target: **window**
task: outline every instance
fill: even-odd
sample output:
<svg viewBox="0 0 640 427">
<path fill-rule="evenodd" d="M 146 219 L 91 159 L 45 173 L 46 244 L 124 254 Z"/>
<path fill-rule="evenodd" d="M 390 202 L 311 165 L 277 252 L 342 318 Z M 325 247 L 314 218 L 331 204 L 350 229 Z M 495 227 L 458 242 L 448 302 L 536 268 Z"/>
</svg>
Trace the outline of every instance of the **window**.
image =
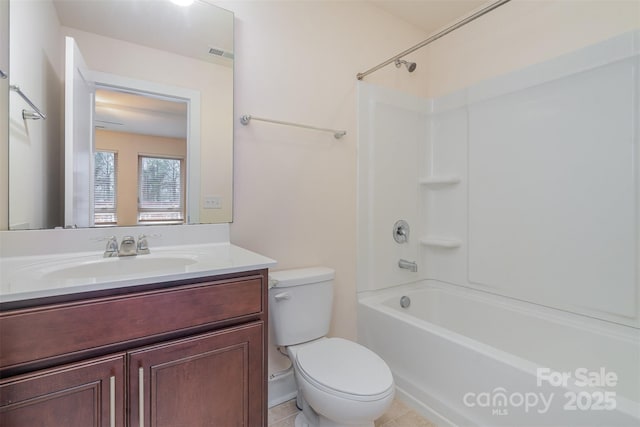
<svg viewBox="0 0 640 427">
<path fill-rule="evenodd" d="M 117 223 L 116 204 L 116 178 L 117 156 L 115 152 L 101 151 L 96 151 L 94 158 L 94 221 L 95 225 L 112 225 Z"/>
<path fill-rule="evenodd" d="M 145 222 L 180 223 L 184 222 L 184 210 L 183 159 L 139 156 L 138 208 L 138 222 Z"/>
</svg>

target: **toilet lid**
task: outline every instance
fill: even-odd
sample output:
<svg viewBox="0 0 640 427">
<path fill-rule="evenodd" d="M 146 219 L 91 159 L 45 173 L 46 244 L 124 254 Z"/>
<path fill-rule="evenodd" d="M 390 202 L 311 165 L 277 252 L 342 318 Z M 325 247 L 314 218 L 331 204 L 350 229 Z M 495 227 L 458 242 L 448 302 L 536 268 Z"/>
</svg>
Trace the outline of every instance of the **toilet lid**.
<svg viewBox="0 0 640 427">
<path fill-rule="evenodd" d="M 329 338 L 317 342 L 300 349 L 296 358 L 296 363 L 302 374 L 310 380 L 330 389 L 356 396 L 371 396 L 387 393 L 393 384 L 393 378 L 390 370 L 385 362 L 376 354 L 365 347 L 353 342 L 339 338 Z"/>
</svg>

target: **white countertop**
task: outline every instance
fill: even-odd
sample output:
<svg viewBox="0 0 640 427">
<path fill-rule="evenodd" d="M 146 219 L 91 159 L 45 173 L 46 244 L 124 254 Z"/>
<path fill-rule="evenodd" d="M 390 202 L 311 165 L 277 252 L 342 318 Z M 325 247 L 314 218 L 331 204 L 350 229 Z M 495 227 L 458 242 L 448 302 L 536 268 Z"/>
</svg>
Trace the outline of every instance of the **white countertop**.
<svg viewBox="0 0 640 427">
<path fill-rule="evenodd" d="M 119 258 L 103 258 L 103 251 L 88 251 L 55 255 L 13 256 L 0 258 L 0 302 L 11 302 L 92 291 L 122 288 L 132 286 L 242 272 L 272 267 L 276 265 L 276 261 L 229 243 L 165 246 L 151 250 L 151 254 Z M 125 268 L 139 261 L 153 267 L 143 269 L 145 270 Z M 102 273 L 106 266 L 109 270 L 108 274 Z M 74 277 L 73 271 L 83 271 Z M 96 270 L 94 278 L 90 272 Z M 64 272 L 71 271 L 71 275 Z"/>
</svg>

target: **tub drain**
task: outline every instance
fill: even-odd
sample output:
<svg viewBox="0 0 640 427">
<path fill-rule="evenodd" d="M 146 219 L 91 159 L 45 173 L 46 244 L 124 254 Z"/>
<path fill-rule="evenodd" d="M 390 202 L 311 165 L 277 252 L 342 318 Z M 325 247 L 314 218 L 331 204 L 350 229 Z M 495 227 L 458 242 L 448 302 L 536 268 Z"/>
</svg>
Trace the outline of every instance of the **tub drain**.
<svg viewBox="0 0 640 427">
<path fill-rule="evenodd" d="M 403 308 L 407 308 L 410 306 L 411 302 L 410 298 L 407 296 L 402 296 L 400 299 L 400 306 Z"/>
</svg>

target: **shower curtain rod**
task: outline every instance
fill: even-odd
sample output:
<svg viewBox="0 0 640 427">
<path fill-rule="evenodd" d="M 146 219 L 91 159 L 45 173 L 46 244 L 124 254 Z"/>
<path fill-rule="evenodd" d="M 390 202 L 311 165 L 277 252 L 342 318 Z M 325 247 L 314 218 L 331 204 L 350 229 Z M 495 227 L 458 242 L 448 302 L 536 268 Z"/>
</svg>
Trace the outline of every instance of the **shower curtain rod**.
<svg viewBox="0 0 640 427">
<path fill-rule="evenodd" d="M 439 32 L 432 35 L 418 44 L 408 49 L 380 64 L 364 72 L 356 74 L 357 79 L 361 80 L 368 75 L 374 72 L 419 49 L 442 37 L 467 24 L 489 12 L 509 2 L 511 0 L 499 0 L 483 8 L 461 20 Z"/>
</svg>

